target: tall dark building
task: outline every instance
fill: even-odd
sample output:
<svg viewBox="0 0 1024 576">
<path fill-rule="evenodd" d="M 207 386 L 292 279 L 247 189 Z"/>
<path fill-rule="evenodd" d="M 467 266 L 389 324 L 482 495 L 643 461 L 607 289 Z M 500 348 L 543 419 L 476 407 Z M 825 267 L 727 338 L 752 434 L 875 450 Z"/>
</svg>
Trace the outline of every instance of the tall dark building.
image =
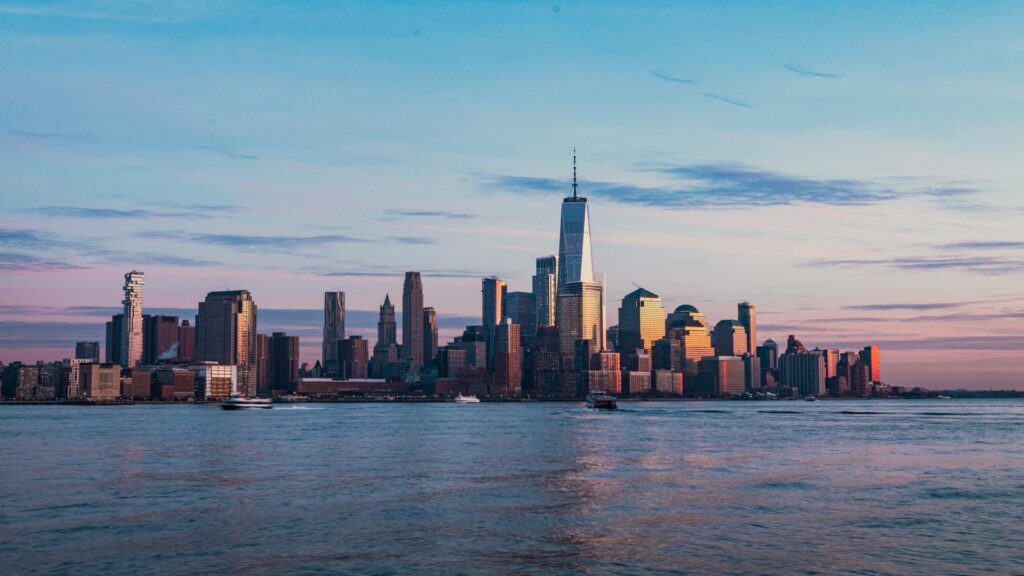
<svg viewBox="0 0 1024 576">
<path fill-rule="evenodd" d="M 360 336 L 355 335 L 337 342 L 338 376 L 346 380 L 367 378 L 369 358 L 368 342 Z"/>
<path fill-rule="evenodd" d="M 204 301 L 199 303 L 196 321 L 196 359 L 202 361 L 212 361 L 224 365 L 237 365 L 237 379 L 241 393 L 245 395 L 257 395 L 257 377 L 254 364 L 255 358 L 255 342 L 257 331 L 257 308 L 248 290 L 209 292 Z"/>
<path fill-rule="evenodd" d="M 254 361 L 253 363 L 256 376 L 258 397 L 269 397 L 272 395 L 270 369 L 271 371 L 271 351 L 270 336 L 263 334 L 257 334 L 254 346 Z"/>
<path fill-rule="evenodd" d="M 299 336 L 290 336 L 282 332 L 274 332 L 270 338 L 268 363 L 271 395 L 275 392 L 281 392 L 285 393 L 293 391 L 299 375 Z"/>
<path fill-rule="evenodd" d="M 403 329 L 401 355 L 402 359 L 408 361 L 410 371 L 416 372 L 424 365 L 423 350 L 423 290 L 420 272 L 406 272 L 403 288 Z"/>
<path fill-rule="evenodd" d="M 520 326 L 513 323 L 510 319 L 506 319 L 495 327 L 495 344 L 492 361 L 492 378 L 491 395 L 502 397 L 516 397 L 520 395 L 522 378 L 521 369 L 521 351 Z"/>
<path fill-rule="evenodd" d="M 183 320 L 178 332 L 178 343 L 179 341 L 178 356 L 178 360 L 193 360 L 195 357 L 195 345 L 196 341 L 195 328 L 188 320 Z"/>
<path fill-rule="evenodd" d="M 377 341 L 374 346 L 372 359 L 369 372 L 370 376 L 376 378 L 385 378 L 391 375 L 391 367 L 398 361 L 397 333 L 394 307 L 390 301 L 390 297 L 387 294 L 384 303 L 380 306 L 377 335 Z"/>
<path fill-rule="evenodd" d="M 433 307 L 425 307 L 423 310 L 423 358 L 425 363 L 429 363 L 434 361 L 437 355 L 438 345 L 438 326 L 436 312 Z"/>
<path fill-rule="evenodd" d="M 738 320 L 744 328 L 746 335 L 746 351 L 752 354 L 756 354 L 756 344 L 757 340 L 756 327 L 756 307 L 750 303 L 746 301 L 738 304 Z"/>
<path fill-rule="evenodd" d="M 527 348 L 531 347 L 536 335 L 537 327 L 537 320 L 536 313 L 537 309 L 536 298 L 532 292 L 507 292 L 504 297 L 503 310 L 505 318 L 511 319 L 514 324 L 518 324 L 521 328 L 521 338 L 523 347 Z"/>
<path fill-rule="evenodd" d="M 100 359 L 100 343 L 97 341 L 81 341 L 76 343 L 75 354 L 75 359 L 91 360 L 96 363 L 99 363 Z"/>
<path fill-rule="evenodd" d="M 486 345 L 486 362 L 489 367 L 492 363 L 495 347 L 494 343 L 496 328 L 505 316 L 503 308 L 503 304 L 507 291 L 507 284 L 496 276 L 482 279 L 482 328 Z"/>
<path fill-rule="evenodd" d="M 552 255 L 536 258 L 536 273 L 533 277 L 533 292 L 536 307 L 535 316 L 537 326 L 551 326 L 555 325 L 558 268 L 557 263 L 557 257 Z"/>
<path fill-rule="evenodd" d="M 179 339 L 178 316 L 148 315 L 143 315 L 143 343 L 142 364 L 147 365 L 155 364 L 159 360 L 171 360 L 178 357 Z"/>
<path fill-rule="evenodd" d="M 324 292 L 324 315 L 322 349 L 322 357 L 323 365 L 329 372 L 337 367 L 337 342 L 345 338 L 345 293 L 341 291 Z"/>
<path fill-rule="evenodd" d="M 115 314 L 106 324 L 105 353 L 105 363 L 122 365 L 121 358 L 122 349 L 121 342 L 124 319 L 124 314 Z"/>
</svg>

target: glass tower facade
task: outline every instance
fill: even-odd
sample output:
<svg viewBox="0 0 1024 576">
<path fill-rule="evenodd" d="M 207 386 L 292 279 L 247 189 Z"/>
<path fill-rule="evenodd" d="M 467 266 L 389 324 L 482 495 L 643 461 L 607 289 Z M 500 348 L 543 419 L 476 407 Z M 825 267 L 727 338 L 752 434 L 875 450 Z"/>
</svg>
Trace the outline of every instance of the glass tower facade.
<svg viewBox="0 0 1024 576">
<path fill-rule="evenodd" d="M 123 309 L 123 327 L 121 333 L 120 345 L 121 349 L 120 358 L 125 368 L 132 368 L 141 362 L 143 355 L 143 296 L 144 276 L 143 272 L 133 270 L 125 275 Z"/>
</svg>

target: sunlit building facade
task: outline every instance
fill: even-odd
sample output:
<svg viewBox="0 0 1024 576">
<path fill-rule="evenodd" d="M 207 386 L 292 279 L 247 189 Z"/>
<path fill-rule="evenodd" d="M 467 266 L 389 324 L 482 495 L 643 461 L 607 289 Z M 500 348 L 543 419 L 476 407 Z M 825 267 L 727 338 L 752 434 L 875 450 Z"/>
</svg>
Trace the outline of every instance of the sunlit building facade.
<svg viewBox="0 0 1024 576">
<path fill-rule="evenodd" d="M 538 258 L 536 260 L 536 272 L 533 278 L 533 294 L 535 299 L 536 309 L 535 317 L 537 326 L 554 326 L 556 318 L 556 305 L 558 272 L 557 257 L 552 255 Z"/>
<path fill-rule="evenodd" d="M 495 343 L 495 338 L 497 327 L 502 321 L 505 316 L 503 306 L 507 290 L 506 282 L 496 277 L 483 278 L 481 283 L 482 305 L 482 328 L 486 345 L 486 359 L 487 365 L 491 365 L 496 348 Z"/>
<path fill-rule="evenodd" d="M 746 331 L 742 324 L 738 321 L 734 320 L 722 320 L 716 324 L 712 338 L 712 342 L 716 355 L 721 356 L 741 356 L 748 352 L 748 339 Z"/>
<path fill-rule="evenodd" d="M 600 347 L 604 340 L 605 330 L 603 323 L 603 288 L 601 284 L 593 282 L 573 282 L 566 285 L 564 291 L 559 294 L 557 309 L 557 321 L 561 354 L 574 354 L 576 340 L 588 340 Z"/>
<path fill-rule="evenodd" d="M 750 303 L 745 301 L 738 304 L 738 320 L 744 328 L 746 335 L 746 353 L 755 354 L 757 345 L 756 312 L 756 307 Z"/>
<path fill-rule="evenodd" d="M 122 302 L 123 308 L 123 315 L 120 342 L 121 351 L 120 358 L 126 368 L 134 367 L 142 361 L 143 357 L 143 299 L 144 273 L 134 270 L 124 275 L 124 298 Z"/>
<path fill-rule="evenodd" d="M 659 296 L 643 288 L 639 288 L 624 297 L 619 312 L 618 337 L 618 348 L 623 355 L 627 356 L 637 349 L 651 350 L 654 342 L 665 336 L 665 309 Z"/>
<path fill-rule="evenodd" d="M 255 363 L 257 324 L 257 307 L 248 290 L 210 292 L 204 301 L 199 303 L 198 312 L 196 319 L 196 356 L 199 361 L 237 366 L 236 378 L 242 393 L 249 396 L 256 396 L 258 379 Z"/>
</svg>

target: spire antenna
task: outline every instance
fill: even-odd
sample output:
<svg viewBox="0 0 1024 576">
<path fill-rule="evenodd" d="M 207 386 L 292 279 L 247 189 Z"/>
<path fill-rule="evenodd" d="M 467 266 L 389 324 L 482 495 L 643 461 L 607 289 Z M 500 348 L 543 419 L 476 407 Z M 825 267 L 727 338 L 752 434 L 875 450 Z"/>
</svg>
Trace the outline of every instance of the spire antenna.
<svg viewBox="0 0 1024 576">
<path fill-rule="evenodd" d="M 576 150 L 574 146 L 573 151 L 573 181 L 572 186 L 573 194 L 573 198 L 576 199 L 578 198 L 577 187 L 576 162 Z"/>
</svg>

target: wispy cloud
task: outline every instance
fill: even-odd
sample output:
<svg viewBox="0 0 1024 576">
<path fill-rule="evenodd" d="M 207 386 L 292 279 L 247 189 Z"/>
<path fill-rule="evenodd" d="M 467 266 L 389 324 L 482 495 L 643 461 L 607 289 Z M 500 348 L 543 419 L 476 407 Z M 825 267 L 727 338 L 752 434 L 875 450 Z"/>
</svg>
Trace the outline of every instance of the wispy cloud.
<svg viewBox="0 0 1024 576">
<path fill-rule="evenodd" d="M 850 305 L 844 306 L 845 309 L 854 310 L 877 311 L 910 310 L 914 311 L 929 310 L 939 310 L 959 308 L 968 305 L 976 303 L 976 301 L 966 301 L 964 302 L 928 303 L 884 303 L 857 305 Z"/>
<path fill-rule="evenodd" d="M 620 203 L 674 209 L 701 209 L 721 207 L 758 206 L 778 206 L 804 203 L 846 206 L 874 204 L 898 198 L 903 194 L 882 184 L 866 180 L 844 179 L 817 179 L 800 177 L 729 163 L 714 163 L 672 166 L 658 166 L 644 170 L 659 173 L 677 182 L 674 186 L 644 187 L 628 184 L 586 181 L 580 185 L 584 195 Z M 484 177 L 484 189 L 524 193 L 566 194 L 569 186 L 565 181 L 547 178 L 499 175 Z"/>
<path fill-rule="evenodd" d="M 320 275 L 327 277 L 372 277 L 377 278 L 402 276 L 406 270 L 397 268 L 363 267 L 359 268 L 329 271 Z M 426 277 L 463 279 L 467 278 L 478 279 L 491 276 L 502 276 L 499 274 L 458 269 L 418 269 L 422 276 Z"/>
<path fill-rule="evenodd" d="M 39 132 L 8 129 L 6 133 L 16 136 L 27 138 L 46 140 L 60 140 L 79 143 L 94 144 L 98 141 L 93 137 L 85 134 L 67 133 L 57 133 Z"/>
<path fill-rule="evenodd" d="M 753 107 L 748 103 L 722 94 L 710 92 L 702 92 L 703 96 L 731 105 L 748 109 Z"/>
<path fill-rule="evenodd" d="M 240 207 L 228 205 L 213 205 L 192 204 L 175 207 L 169 207 L 165 209 L 131 208 L 127 209 L 121 208 L 88 207 L 72 206 L 44 206 L 25 209 L 25 212 L 49 217 L 95 219 L 139 219 L 162 218 L 212 218 L 242 211 Z"/>
<path fill-rule="evenodd" d="M 800 75 L 807 77 L 837 80 L 841 78 L 842 74 L 825 72 L 815 71 L 793 64 L 787 63 L 782 63 L 783 68 Z"/>
<path fill-rule="evenodd" d="M 992 250 L 1015 249 L 1020 249 L 1024 248 L 1024 241 L 965 241 L 961 242 L 950 243 L 939 245 L 939 248 L 954 250 Z"/>
<path fill-rule="evenodd" d="M 215 145 L 204 145 L 195 147 L 195 150 L 208 152 L 216 154 L 235 160 L 256 160 L 260 157 L 255 155 L 242 153 L 232 148 Z"/>
<path fill-rule="evenodd" d="M 473 219 L 477 217 L 476 215 L 467 213 L 447 211 L 445 210 L 399 210 L 386 210 L 382 213 L 387 219 L 410 218 L 424 218 L 461 219 Z"/>
<path fill-rule="evenodd" d="M 408 245 L 428 245 L 437 244 L 436 240 L 432 238 L 408 236 L 393 236 L 387 238 L 390 241 Z"/>
<path fill-rule="evenodd" d="M 41 257 L 29 254 L 17 253 L 0 253 L 0 270 L 13 271 L 42 271 L 83 269 L 86 267 L 58 260 Z"/>
<path fill-rule="evenodd" d="M 697 80 L 673 76 L 656 70 L 649 70 L 649 74 L 654 77 L 666 81 L 694 86 L 697 84 Z"/>
<path fill-rule="evenodd" d="M 167 239 L 222 246 L 254 251 L 287 251 L 297 249 L 341 243 L 364 243 L 368 240 L 337 234 L 330 234 L 307 236 L 257 235 L 195 233 L 168 231 L 145 231 L 133 234 L 134 237 L 152 239 Z"/>
<path fill-rule="evenodd" d="M 809 266 L 844 268 L 879 268 L 909 271 L 960 271 L 990 275 L 1003 275 L 1024 272 L 1024 260 L 978 256 L 949 256 L 945 257 L 899 257 L 880 259 L 848 259 L 820 260 L 809 262 Z"/>
</svg>

